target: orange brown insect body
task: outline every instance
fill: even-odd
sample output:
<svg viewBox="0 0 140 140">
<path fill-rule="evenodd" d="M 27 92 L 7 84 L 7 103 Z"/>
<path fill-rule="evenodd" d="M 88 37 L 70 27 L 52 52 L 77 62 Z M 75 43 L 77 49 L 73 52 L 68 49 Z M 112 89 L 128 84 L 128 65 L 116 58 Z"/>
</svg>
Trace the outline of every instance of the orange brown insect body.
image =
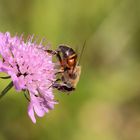
<svg viewBox="0 0 140 140">
<path fill-rule="evenodd" d="M 77 63 L 77 55 L 75 51 L 71 48 L 68 46 L 64 45 L 60 45 L 56 51 L 48 50 L 46 51 L 54 55 L 56 55 L 60 63 L 60 68 L 56 74 L 57 76 L 58 74 L 60 78 L 57 79 L 52 85 L 52 87 L 57 89 L 63 92 L 69 92 L 75 90 L 77 84 L 79 80 L 81 72 L 81 65 L 80 67 Z"/>
</svg>

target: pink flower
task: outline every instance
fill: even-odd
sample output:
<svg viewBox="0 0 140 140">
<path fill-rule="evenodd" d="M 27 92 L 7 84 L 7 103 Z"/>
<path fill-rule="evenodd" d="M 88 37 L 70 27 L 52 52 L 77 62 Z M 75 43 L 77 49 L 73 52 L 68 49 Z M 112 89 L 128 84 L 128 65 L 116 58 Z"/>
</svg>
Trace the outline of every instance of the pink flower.
<svg viewBox="0 0 140 140">
<path fill-rule="evenodd" d="M 42 44 L 38 45 L 30 40 L 26 41 L 25 43 L 23 39 L 24 38 L 15 36 L 16 37 L 11 37 L 9 32 L 8 34 L 8 32 L 4 34 L 0 32 L 0 53 L 1 57 L 0 64 L 0 71 L 6 73 L 11 76 L 12 81 L 14 86 L 17 91 L 27 91 L 29 92 L 30 100 L 28 109 L 28 113 L 33 122 L 35 123 L 36 121 L 34 114 L 34 112 L 40 117 L 44 116 L 45 114 L 49 112 L 49 110 L 54 109 L 54 104 L 58 103 L 54 100 L 54 96 L 52 92 L 52 88 L 50 86 L 55 77 L 53 76 L 55 75 L 54 64 L 52 61 L 52 56 L 44 51 Z"/>
</svg>

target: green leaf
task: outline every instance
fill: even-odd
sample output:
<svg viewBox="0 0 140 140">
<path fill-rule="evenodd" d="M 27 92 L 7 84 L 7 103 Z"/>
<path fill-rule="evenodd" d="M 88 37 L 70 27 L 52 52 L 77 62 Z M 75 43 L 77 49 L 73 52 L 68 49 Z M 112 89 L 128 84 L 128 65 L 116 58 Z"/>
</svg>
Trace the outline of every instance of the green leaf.
<svg viewBox="0 0 140 140">
<path fill-rule="evenodd" d="M 28 96 L 29 96 L 29 91 L 27 90 L 25 90 L 24 93 L 25 98 L 30 102 L 30 100 Z"/>
<path fill-rule="evenodd" d="M 0 100 L 13 86 L 13 82 L 10 82 L 7 86 L 0 94 Z"/>
<path fill-rule="evenodd" d="M 4 77 L 0 77 L 2 79 L 8 79 L 12 77 L 10 76 L 6 76 Z"/>
</svg>

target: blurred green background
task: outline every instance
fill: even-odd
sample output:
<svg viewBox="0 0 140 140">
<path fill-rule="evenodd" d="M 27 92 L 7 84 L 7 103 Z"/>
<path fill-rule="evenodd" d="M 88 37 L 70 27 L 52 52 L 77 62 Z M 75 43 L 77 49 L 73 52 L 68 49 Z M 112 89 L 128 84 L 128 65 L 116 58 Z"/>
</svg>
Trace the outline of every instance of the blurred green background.
<svg viewBox="0 0 140 140">
<path fill-rule="evenodd" d="M 56 98 L 59 102 L 51 112 L 42 118 L 38 118 L 36 124 L 33 124 L 27 114 L 27 110 L 28 102 L 23 95 L 23 93 L 17 93 L 13 88 L 0 102 L 0 140 L 140 140 L 140 58 L 140 0 L 85 0 L 87 1 L 81 0 L 39 0 L 0 0 L 0 31 L 3 32 L 9 31 L 13 35 L 17 33 L 19 35 L 23 33 L 26 37 L 29 34 L 34 34 L 40 38 L 45 37 L 49 43 L 51 43 L 54 49 L 61 43 L 69 45 L 78 50 L 78 53 L 86 39 L 86 47 L 81 61 L 82 69 L 82 74 L 79 83 L 75 92 L 69 96 L 58 92 L 54 91 Z M 0 89 L 1 91 L 8 82 L 1 79 L 0 84 Z"/>
</svg>

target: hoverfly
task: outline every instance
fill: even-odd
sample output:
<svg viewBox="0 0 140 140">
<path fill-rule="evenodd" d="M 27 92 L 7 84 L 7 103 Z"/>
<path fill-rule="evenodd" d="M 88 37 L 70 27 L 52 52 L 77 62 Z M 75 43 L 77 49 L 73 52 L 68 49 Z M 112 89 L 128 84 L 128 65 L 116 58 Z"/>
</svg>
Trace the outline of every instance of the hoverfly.
<svg viewBox="0 0 140 140">
<path fill-rule="evenodd" d="M 53 54 L 51 55 L 56 55 L 57 59 L 58 59 L 60 64 L 60 68 L 56 74 L 56 75 L 60 75 L 58 79 L 57 80 L 53 82 L 52 87 L 58 89 L 59 91 L 66 92 L 70 92 L 74 90 L 75 90 L 76 87 L 79 81 L 81 72 L 81 66 L 79 66 L 78 60 L 77 56 L 78 57 L 77 53 L 70 47 L 66 45 L 59 45 L 57 50 L 53 51 L 54 50 L 46 50 L 47 52 Z M 81 54 L 83 53 L 84 47 L 85 46 L 83 46 Z"/>
</svg>

